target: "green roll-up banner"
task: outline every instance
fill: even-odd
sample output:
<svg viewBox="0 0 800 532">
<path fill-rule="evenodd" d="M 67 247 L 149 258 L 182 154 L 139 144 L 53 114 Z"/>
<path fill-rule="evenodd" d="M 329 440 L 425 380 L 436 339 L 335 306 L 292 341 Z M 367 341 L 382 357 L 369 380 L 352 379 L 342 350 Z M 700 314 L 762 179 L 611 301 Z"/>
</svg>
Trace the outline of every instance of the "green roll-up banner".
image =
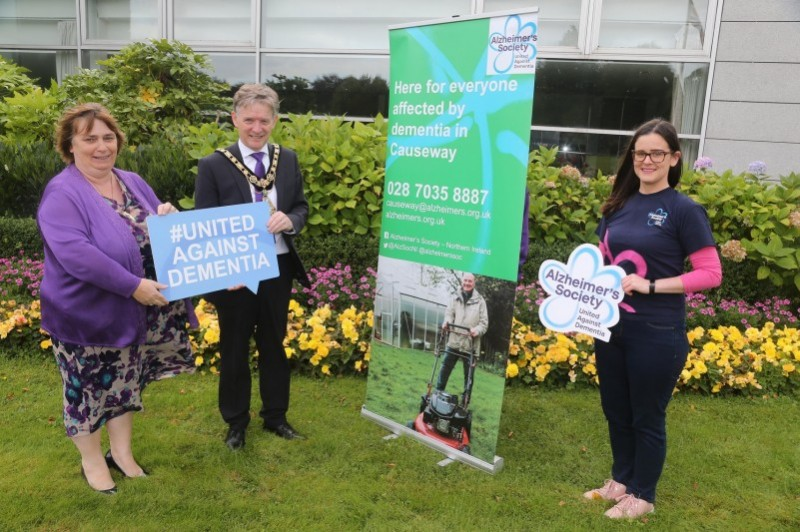
<svg viewBox="0 0 800 532">
<path fill-rule="evenodd" d="M 538 27 L 537 10 L 521 13 L 497 13 L 390 28 L 390 94 L 386 170 L 375 315 L 376 324 L 364 414 L 399 432 L 416 435 L 449 456 L 495 472 L 499 465 L 495 450 L 519 256 L 534 88 Z M 486 330 L 466 321 L 472 347 L 461 349 L 466 366 L 472 365 L 474 375 L 463 384 L 458 360 L 446 389 L 436 392 L 437 372 L 453 345 L 464 315 L 453 308 L 461 303 L 469 313 L 482 296 L 489 314 Z M 468 414 L 467 446 L 452 426 L 465 420 L 441 418 Z M 476 300 L 459 300 L 466 276 L 474 278 Z M 447 414 L 448 403 L 464 411 Z M 441 327 L 449 318 L 451 327 Z M 425 423 L 416 420 L 424 415 Z"/>
</svg>

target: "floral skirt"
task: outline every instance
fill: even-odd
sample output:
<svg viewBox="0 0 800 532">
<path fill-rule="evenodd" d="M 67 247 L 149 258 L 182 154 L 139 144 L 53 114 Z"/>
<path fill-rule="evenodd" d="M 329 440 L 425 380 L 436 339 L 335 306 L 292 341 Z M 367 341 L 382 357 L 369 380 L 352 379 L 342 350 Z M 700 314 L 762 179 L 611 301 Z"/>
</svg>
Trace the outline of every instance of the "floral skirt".
<svg viewBox="0 0 800 532">
<path fill-rule="evenodd" d="M 177 301 L 162 307 L 147 307 L 148 330 L 146 344 L 126 347 L 90 346 L 64 342 L 52 337 L 54 354 L 63 380 L 63 416 L 67 435 L 71 437 L 87 435 L 101 428 L 108 420 L 131 411 L 142 411 L 141 393 L 149 382 L 185 373 L 193 373 L 195 368 L 187 326 L 187 312 L 183 301 Z"/>
</svg>

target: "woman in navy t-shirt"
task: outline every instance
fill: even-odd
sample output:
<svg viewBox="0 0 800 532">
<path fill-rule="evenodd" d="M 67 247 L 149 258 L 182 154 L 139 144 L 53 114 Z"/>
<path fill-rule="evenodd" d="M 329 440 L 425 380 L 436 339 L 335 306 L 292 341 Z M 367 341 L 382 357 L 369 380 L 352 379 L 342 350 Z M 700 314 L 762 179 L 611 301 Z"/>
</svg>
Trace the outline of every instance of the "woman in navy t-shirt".
<svg viewBox="0 0 800 532">
<path fill-rule="evenodd" d="M 656 118 L 640 126 L 621 159 L 611 194 L 602 208 L 603 215 L 597 231 L 605 263 L 622 267 L 628 275 L 623 278 L 622 287 L 626 295 L 620 306 L 620 322 L 612 328 L 610 341 L 595 340 L 595 351 L 603 411 L 608 423 L 613 462 L 610 479 L 601 487 L 585 492 L 585 498 L 616 501 L 616 505 L 604 514 L 611 518 L 634 518 L 654 511 L 655 490 L 666 456 L 666 409 L 689 351 L 685 322 L 685 293 L 716 287 L 721 283 L 721 265 L 706 212 L 703 207 L 675 190 L 681 176 L 682 162 L 677 131 L 669 122 Z M 692 271 L 683 273 L 687 256 L 692 264 Z"/>
</svg>

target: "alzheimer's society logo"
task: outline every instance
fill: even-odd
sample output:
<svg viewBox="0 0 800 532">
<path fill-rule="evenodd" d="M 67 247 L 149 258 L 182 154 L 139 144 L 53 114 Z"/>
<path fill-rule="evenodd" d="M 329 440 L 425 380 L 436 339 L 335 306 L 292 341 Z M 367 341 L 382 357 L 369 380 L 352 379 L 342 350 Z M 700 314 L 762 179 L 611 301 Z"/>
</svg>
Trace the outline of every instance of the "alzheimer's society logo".
<svg viewBox="0 0 800 532">
<path fill-rule="evenodd" d="M 661 227 L 665 222 L 669 214 L 660 207 L 657 211 L 648 213 L 648 226 L 654 226 Z"/>
<path fill-rule="evenodd" d="M 580 332 L 608 342 L 610 336 L 610 327 L 619 321 L 619 304 L 625 296 L 621 286 L 625 272 L 620 266 L 603 266 L 602 255 L 598 247 L 590 244 L 582 244 L 571 253 L 567 264 L 552 260 L 547 260 L 542 263 L 539 270 L 539 283 L 549 295 L 539 308 L 539 317 L 542 324 L 549 329 L 559 332 Z"/>
<path fill-rule="evenodd" d="M 538 18 L 536 13 L 523 14 L 490 18 L 487 69 L 487 75 L 517 74 L 535 74 L 536 57 L 538 52 L 537 43 Z"/>
</svg>

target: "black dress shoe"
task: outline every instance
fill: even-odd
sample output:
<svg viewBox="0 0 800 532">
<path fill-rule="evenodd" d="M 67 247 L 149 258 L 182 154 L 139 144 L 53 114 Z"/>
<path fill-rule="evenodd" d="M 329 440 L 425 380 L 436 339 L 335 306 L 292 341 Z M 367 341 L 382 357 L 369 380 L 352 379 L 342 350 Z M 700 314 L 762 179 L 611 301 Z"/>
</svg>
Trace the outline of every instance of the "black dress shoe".
<svg viewBox="0 0 800 532">
<path fill-rule="evenodd" d="M 225 441 L 226 446 L 231 450 L 234 451 L 238 450 L 244 447 L 245 443 L 245 431 L 241 429 L 230 428 L 226 436 Z"/>
<path fill-rule="evenodd" d="M 287 423 L 289 422 L 285 422 L 273 427 L 271 426 L 264 425 L 264 430 L 275 434 L 285 439 L 290 440 L 302 440 L 307 439 L 299 433 L 292 427 Z"/>
<path fill-rule="evenodd" d="M 117 488 L 118 487 L 114 486 L 108 489 L 102 490 L 93 488 L 89 482 L 84 470 L 83 466 L 81 466 L 81 474 L 85 481 L 86 481 L 90 488 L 99 493 L 107 495 L 112 495 L 117 493 Z"/>
<path fill-rule="evenodd" d="M 127 478 L 138 478 L 136 477 L 132 477 L 126 474 L 122 469 L 115 461 L 112 455 L 110 449 L 105 456 L 105 460 L 108 467 L 117 471 L 124 475 Z M 142 467 L 142 474 L 137 477 L 146 477 L 150 474 Z"/>
</svg>

